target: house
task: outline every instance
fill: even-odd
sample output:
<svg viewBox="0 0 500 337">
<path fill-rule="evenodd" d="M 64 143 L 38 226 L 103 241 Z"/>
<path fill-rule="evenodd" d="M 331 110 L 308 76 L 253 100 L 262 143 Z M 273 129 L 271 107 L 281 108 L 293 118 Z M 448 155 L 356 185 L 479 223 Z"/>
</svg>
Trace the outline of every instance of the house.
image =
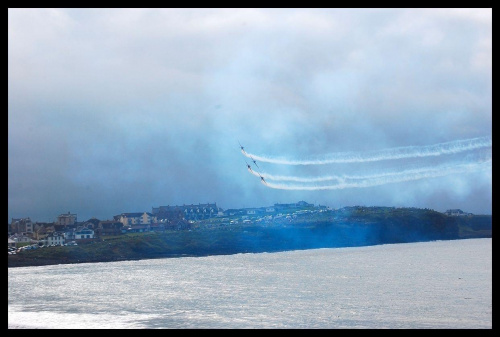
<svg viewBox="0 0 500 337">
<path fill-rule="evenodd" d="M 10 223 L 10 228 L 12 233 L 32 233 L 33 231 L 33 224 L 29 217 L 25 218 L 12 218 L 11 225 Z"/>
<path fill-rule="evenodd" d="M 98 228 L 100 221 L 100 220 L 94 217 L 81 224 L 84 226 L 88 228 L 94 229 L 94 230 Z"/>
<path fill-rule="evenodd" d="M 192 204 L 188 205 L 176 206 L 162 206 L 155 208 L 154 206 L 152 209 L 152 214 L 158 218 L 162 218 L 163 217 L 176 222 L 181 219 L 179 216 L 180 212 L 182 212 L 183 218 L 187 220 L 201 220 L 210 218 L 220 216 L 221 210 L 217 207 L 216 203 L 211 203 L 201 204 L 196 205 Z"/>
<path fill-rule="evenodd" d="M 43 223 L 35 223 L 33 234 L 33 238 L 37 240 L 44 240 L 47 235 L 49 226 L 47 226 Z"/>
<path fill-rule="evenodd" d="M 125 232 L 126 227 L 125 227 L 121 221 L 103 220 L 105 221 L 100 221 L 99 224 L 95 230 L 95 236 L 108 236 L 119 235 Z"/>
<path fill-rule="evenodd" d="M 12 240 L 14 239 L 8 238 L 8 247 L 12 247 L 15 248 L 16 246 L 16 241 Z"/>
<path fill-rule="evenodd" d="M 83 227 L 75 231 L 74 236 L 75 234 L 75 240 L 89 239 L 93 239 L 94 237 L 94 231 L 95 230 Z"/>
<path fill-rule="evenodd" d="M 470 213 L 466 213 L 464 212 L 460 209 L 450 209 L 446 211 L 445 214 L 451 216 L 460 216 L 473 215 Z"/>
<path fill-rule="evenodd" d="M 74 228 L 67 228 L 64 232 L 63 236 L 64 234 L 65 241 L 74 241 L 75 239 L 75 235 L 76 229 Z"/>
<path fill-rule="evenodd" d="M 76 214 L 72 214 L 69 212 L 66 214 L 62 214 L 57 217 L 57 219 L 56 224 L 61 225 L 67 226 L 68 225 L 74 225 L 77 221 L 77 216 Z"/>
<path fill-rule="evenodd" d="M 131 225 L 127 230 L 128 233 L 148 232 L 151 230 L 151 226 L 148 224 L 146 225 Z"/>
<path fill-rule="evenodd" d="M 43 241 L 43 242 L 46 246 L 55 245 L 63 245 L 65 242 L 65 238 L 63 233 L 59 232 L 52 232 L 47 235 L 47 236 Z"/>
<path fill-rule="evenodd" d="M 10 239 L 16 242 L 16 244 L 23 243 L 29 243 L 33 240 L 28 236 L 20 233 L 17 233 L 10 236 Z"/>
<path fill-rule="evenodd" d="M 76 229 L 78 225 L 77 224 L 77 223 L 67 225 L 54 223 L 53 227 L 55 232 L 63 232 L 67 230 L 73 228 L 71 229 Z"/>
<path fill-rule="evenodd" d="M 135 225 L 142 224 L 150 224 L 156 221 L 155 220 L 154 215 L 148 212 L 134 212 L 132 213 L 123 213 L 119 215 L 117 215 L 113 217 L 115 221 L 119 221 L 120 222 L 125 226 Z"/>
<path fill-rule="evenodd" d="M 178 221 L 184 219 L 184 213 L 183 209 L 177 206 L 162 206 L 158 208 L 153 208 L 153 213 L 152 213 L 155 219 L 155 223 L 167 224 L 169 223 Z"/>
</svg>

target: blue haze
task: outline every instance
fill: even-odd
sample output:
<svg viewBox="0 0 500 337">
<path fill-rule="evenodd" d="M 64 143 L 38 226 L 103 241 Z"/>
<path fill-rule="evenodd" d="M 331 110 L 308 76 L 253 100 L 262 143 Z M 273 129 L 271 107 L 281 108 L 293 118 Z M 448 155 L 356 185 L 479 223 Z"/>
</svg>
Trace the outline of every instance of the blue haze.
<svg viewBox="0 0 500 337">
<path fill-rule="evenodd" d="M 318 249 L 273 253 L 243 254 L 194 258 L 190 257 L 119 262 L 8 268 L 8 328 L 13 329 L 34 328 L 45 329 L 89 328 L 115 329 L 233 328 L 316 329 L 369 328 L 492 329 L 492 240 L 488 238 L 384 245 L 362 247 Z"/>
</svg>

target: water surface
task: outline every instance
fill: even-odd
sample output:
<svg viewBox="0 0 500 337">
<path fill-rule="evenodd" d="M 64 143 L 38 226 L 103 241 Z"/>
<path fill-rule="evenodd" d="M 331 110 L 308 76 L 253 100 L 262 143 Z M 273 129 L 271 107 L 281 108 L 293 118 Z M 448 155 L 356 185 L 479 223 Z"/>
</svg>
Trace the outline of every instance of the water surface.
<svg viewBox="0 0 500 337">
<path fill-rule="evenodd" d="M 8 268 L 8 328 L 42 328 L 59 329 L 72 328 L 101 329 L 124 328 L 147 329 L 202 328 L 272 328 L 276 329 L 301 328 L 315 329 L 366 328 L 440 328 L 492 329 L 492 238 L 382 245 L 363 247 L 317 249 L 298 251 L 220 256 L 172 258 L 150 260 Z"/>
</svg>

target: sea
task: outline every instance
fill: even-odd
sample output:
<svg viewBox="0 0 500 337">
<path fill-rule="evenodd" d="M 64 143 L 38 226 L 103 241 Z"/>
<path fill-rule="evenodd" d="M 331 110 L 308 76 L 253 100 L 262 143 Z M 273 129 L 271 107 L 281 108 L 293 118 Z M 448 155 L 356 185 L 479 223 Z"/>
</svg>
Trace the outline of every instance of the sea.
<svg viewBox="0 0 500 337">
<path fill-rule="evenodd" d="M 270 253 L 257 253 L 200 257 L 187 257 L 99 263 L 67 264 L 45 266 L 8 268 L 8 329 L 492 329 L 492 238 L 378 245 L 374 246 L 302 250 Z"/>
</svg>

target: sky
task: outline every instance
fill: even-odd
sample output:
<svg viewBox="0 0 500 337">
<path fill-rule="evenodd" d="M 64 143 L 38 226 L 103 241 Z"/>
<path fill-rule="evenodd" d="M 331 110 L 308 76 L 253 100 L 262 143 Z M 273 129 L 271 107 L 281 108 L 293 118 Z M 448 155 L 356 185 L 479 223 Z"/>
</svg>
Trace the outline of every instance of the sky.
<svg viewBox="0 0 500 337">
<path fill-rule="evenodd" d="M 457 208 L 476 214 L 492 214 L 492 8 L 396 9 L 358 9 L 161 8 L 104 9 L 98 8 L 8 8 L 8 219 L 30 217 L 32 221 L 53 222 L 60 214 L 71 212 L 82 222 L 93 217 L 104 220 L 125 212 L 151 212 L 157 206 L 215 203 L 223 209 L 260 207 L 302 201 L 337 208 L 348 206 L 384 206 L 430 208 L 441 212 Z"/>
</svg>

